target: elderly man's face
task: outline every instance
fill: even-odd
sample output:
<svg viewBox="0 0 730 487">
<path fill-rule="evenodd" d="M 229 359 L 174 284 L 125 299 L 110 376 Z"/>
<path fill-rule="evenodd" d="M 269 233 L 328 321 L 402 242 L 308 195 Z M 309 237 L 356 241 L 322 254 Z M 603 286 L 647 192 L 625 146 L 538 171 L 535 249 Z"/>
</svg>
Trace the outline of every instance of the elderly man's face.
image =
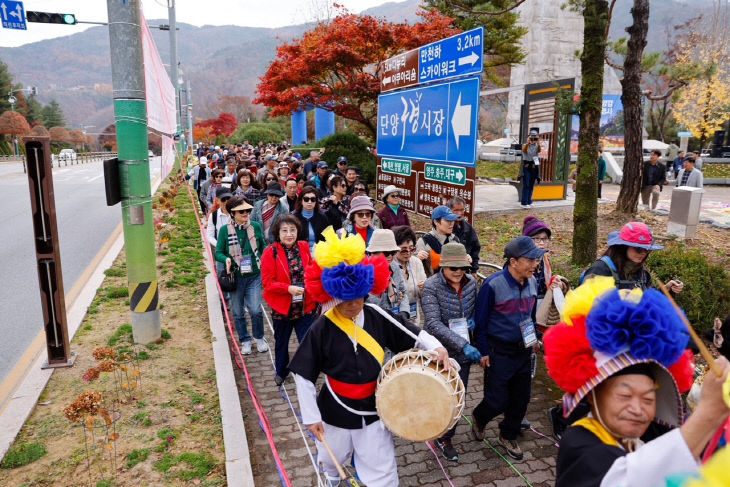
<svg viewBox="0 0 730 487">
<path fill-rule="evenodd" d="M 646 375 L 640 374 L 627 374 L 607 379 L 596 389 L 594 409 L 598 406 L 598 411 L 608 429 L 625 438 L 636 438 L 642 436 L 648 428 L 656 413 L 656 389 L 654 381 Z"/>
</svg>

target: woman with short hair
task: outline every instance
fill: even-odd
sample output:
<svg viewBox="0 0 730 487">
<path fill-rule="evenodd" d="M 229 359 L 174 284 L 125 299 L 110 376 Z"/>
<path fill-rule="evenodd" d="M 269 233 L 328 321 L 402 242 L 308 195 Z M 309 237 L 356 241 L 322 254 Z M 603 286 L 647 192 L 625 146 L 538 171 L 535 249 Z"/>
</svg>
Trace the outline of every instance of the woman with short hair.
<svg viewBox="0 0 730 487">
<path fill-rule="evenodd" d="M 262 258 L 262 272 L 263 297 L 272 309 L 275 345 L 275 383 L 281 387 L 289 372 L 288 367 L 289 359 L 288 348 L 292 330 L 296 333 L 298 342 L 302 341 L 315 317 L 316 302 L 306 294 L 304 282 L 304 269 L 312 263 L 309 245 L 299 237 L 301 227 L 298 219 L 293 215 L 283 215 L 273 224 L 272 231 L 274 241 L 264 252 Z"/>
<path fill-rule="evenodd" d="M 330 224 L 327 218 L 319 209 L 318 191 L 316 188 L 307 186 L 301 192 L 297 200 L 293 215 L 297 218 L 301 228 L 298 239 L 307 242 L 311 252 L 316 242 L 323 240 L 322 232 Z"/>
</svg>

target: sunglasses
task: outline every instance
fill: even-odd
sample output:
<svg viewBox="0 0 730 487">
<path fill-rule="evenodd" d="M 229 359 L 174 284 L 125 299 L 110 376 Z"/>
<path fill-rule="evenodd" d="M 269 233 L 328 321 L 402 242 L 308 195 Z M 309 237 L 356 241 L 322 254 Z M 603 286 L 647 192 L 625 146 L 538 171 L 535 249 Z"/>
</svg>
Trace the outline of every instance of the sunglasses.
<svg viewBox="0 0 730 487">
<path fill-rule="evenodd" d="M 388 252 L 383 252 L 383 255 L 387 256 L 385 257 L 390 257 L 394 256 L 397 252 L 398 251 L 386 251 Z"/>
<path fill-rule="evenodd" d="M 244 210 L 234 210 L 230 212 L 235 215 L 236 213 L 245 214 L 250 214 L 252 210 L 251 209 L 248 209 Z"/>
<path fill-rule="evenodd" d="M 400 198 L 400 194 L 396 193 L 391 193 L 389 196 L 396 198 Z"/>
<path fill-rule="evenodd" d="M 302 200 L 304 202 L 316 202 L 317 200 L 317 198 L 315 197 L 303 197 Z"/>
<path fill-rule="evenodd" d="M 356 215 L 354 216 L 361 218 L 369 218 L 372 216 L 371 212 L 358 212 L 354 214 Z"/>
<path fill-rule="evenodd" d="M 214 179 L 221 179 L 225 176 L 221 175 L 218 175 L 214 176 Z"/>
<path fill-rule="evenodd" d="M 449 267 L 449 270 L 453 272 L 456 272 L 461 271 L 465 272 L 469 269 L 468 268 L 460 267 Z"/>
<path fill-rule="evenodd" d="M 277 180 L 276 178 L 266 178 L 265 181 L 268 181 L 273 182 Z"/>
<path fill-rule="evenodd" d="M 407 253 L 411 253 L 415 251 L 415 248 L 413 247 L 409 248 L 402 248 L 399 250 L 400 252 L 405 254 Z"/>
</svg>

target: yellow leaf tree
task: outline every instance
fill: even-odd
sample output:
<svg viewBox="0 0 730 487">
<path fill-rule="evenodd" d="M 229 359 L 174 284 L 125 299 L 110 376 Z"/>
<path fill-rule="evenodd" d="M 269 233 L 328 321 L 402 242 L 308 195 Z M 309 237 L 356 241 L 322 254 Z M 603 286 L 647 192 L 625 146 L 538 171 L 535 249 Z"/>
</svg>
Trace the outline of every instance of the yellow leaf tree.
<svg viewBox="0 0 730 487">
<path fill-rule="evenodd" d="M 730 118 L 730 45 L 730 5 L 720 0 L 716 0 L 712 14 L 701 17 L 694 30 L 679 40 L 676 61 L 677 66 L 685 66 L 689 69 L 699 69 L 700 75 L 680 90 L 674 103 L 674 117 L 679 124 L 683 125 L 704 143 Z"/>
</svg>

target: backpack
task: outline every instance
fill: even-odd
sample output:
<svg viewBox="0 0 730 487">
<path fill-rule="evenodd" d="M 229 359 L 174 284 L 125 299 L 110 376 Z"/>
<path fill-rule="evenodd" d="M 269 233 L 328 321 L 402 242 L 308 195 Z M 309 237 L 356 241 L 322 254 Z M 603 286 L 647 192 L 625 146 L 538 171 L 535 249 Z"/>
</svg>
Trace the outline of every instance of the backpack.
<svg viewBox="0 0 730 487">
<path fill-rule="evenodd" d="M 619 277 L 617 268 L 609 256 L 602 256 L 599 260 L 607 264 L 610 270 L 615 283 L 619 283 Z M 580 276 L 579 284 L 583 284 L 588 268 Z"/>
</svg>

